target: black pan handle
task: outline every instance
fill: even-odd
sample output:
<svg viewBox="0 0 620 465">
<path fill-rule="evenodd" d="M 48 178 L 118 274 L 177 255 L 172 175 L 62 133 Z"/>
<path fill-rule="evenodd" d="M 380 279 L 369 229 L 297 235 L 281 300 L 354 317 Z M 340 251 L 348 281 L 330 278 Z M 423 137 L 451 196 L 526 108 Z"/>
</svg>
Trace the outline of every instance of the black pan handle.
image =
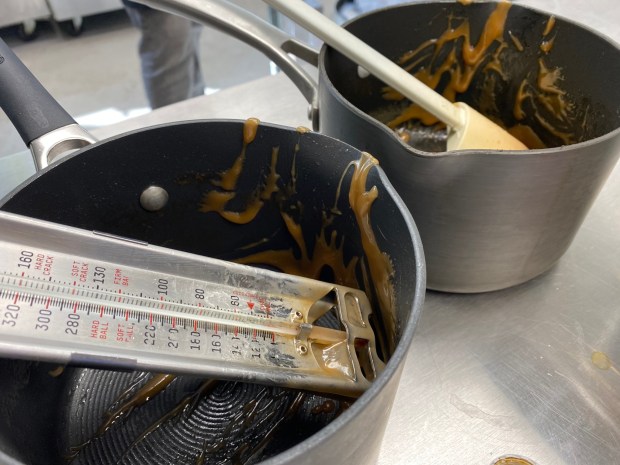
<svg viewBox="0 0 620 465">
<path fill-rule="evenodd" d="M 0 37 L 0 105 L 32 152 L 36 167 L 39 171 L 44 168 L 55 158 L 72 150 L 78 149 L 96 141 L 90 134 L 78 125 L 74 120 L 49 93 Z"/>
<path fill-rule="evenodd" d="M 76 124 L 74 120 L 58 103 L 32 74 L 2 39 L 0 39 L 0 105 L 18 131 L 24 142 L 28 145 L 34 140 L 56 129 L 72 124 Z"/>
</svg>

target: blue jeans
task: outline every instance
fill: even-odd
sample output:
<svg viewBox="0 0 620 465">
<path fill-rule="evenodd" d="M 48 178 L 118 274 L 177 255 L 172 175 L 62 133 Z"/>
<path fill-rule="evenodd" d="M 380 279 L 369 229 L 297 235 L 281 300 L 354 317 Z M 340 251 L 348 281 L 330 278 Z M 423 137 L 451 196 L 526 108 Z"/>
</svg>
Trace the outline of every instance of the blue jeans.
<svg viewBox="0 0 620 465">
<path fill-rule="evenodd" d="M 205 85 L 201 69 L 199 57 L 199 43 L 202 26 L 186 19 L 172 14 L 149 8 L 126 6 L 126 10 L 133 25 L 141 30 L 141 37 L 139 45 L 139 51 L 143 81 L 148 101 L 153 109 L 203 94 Z"/>
</svg>

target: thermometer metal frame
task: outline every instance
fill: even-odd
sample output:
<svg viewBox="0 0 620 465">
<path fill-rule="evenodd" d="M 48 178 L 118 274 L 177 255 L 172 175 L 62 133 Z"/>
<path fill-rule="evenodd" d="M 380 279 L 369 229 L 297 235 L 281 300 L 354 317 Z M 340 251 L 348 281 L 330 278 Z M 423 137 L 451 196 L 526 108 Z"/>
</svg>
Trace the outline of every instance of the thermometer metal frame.
<svg viewBox="0 0 620 465">
<path fill-rule="evenodd" d="M 101 368 L 195 374 L 220 379 L 270 384 L 356 397 L 366 390 L 385 366 L 377 354 L 375 336 L 369 321 L 371 310 L 367 295 L 360 290 L 160 247 L 134 240 L 97 232 L 93 232 L 0 211 L 0 356 Z M 341 327 L 335 330 L 315 324 L 326 312 L 335 312 Z"/>
</svg>

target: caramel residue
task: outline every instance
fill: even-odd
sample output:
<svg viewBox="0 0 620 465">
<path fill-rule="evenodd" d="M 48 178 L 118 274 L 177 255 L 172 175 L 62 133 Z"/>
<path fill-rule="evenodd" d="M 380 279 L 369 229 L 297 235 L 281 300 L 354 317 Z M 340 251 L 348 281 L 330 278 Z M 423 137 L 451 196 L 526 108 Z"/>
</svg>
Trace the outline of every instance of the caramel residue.
<svg viewBox="0 0 620 465">
<path fill-rule="evenodd" d="M 575 126 L 574 108 L 565 91 L 561 88 L 562 72 L 560 68 L 547 66 L 545 59 L 552 52 L 556 38 L 555 32 L 556 18 L 550 15 L 544 26 L 538 46 L 540 51 L 537 69 L 527 70 L 527 75 L 518 77 L 521 81 L 511 95 L 501 97 L 495 94 L 496 89 L 514 89 L 516 86 L 509 85 L 512 69 L 504 69 L 506 48 L 521 53 L 526 49 L 519 36 L 512 31 L 508 31 L 509 41 L 503 39 L 510 6 L 509 2 L 500 2 L 486 20 L 477 43 L 472 43 L 469 18 L 459 19 L 452 15 L 448 17 L 448 28 L 438 37 L 427 40 L 411 51 L 406 52 L 397 60 L 398 64 L 428 86 L 441 92 L 444 97 L 454 102 L 459 95 L 468 92 L 476 75 L 477 108 L 501 125 L 500 116 L 502 112 L 496 103 L 505 102 L 512 106 L 513 121 L 507 121 L 504 127 L 532 149 L 549 147 L 547 137 L 567 146 L 579 139 Z M 411 104 L 385 124 L 393 129 L 410 128 L 412 122 L 442 130 L 444 124 L 416 104 Z M 401 101 L 405 98 L 392 88 L 385 87 L 382 94 L 384 99 L 392 101 Z M 530 129 L 525 128 L 526 119 Z M 585 126 L 580 130 L 585 133 Z M 397 135 L 402 138 L 402 132 Z"/>
<path fill-rule="evenodd" d="M 253 142 L 256 136 L 258 127 L 260 123 L 259 119 L 255 118 L 249 118 L 244 122 L 243 131 L 243 144 L 248 145 Z"/>
<path fill-rule="evenodd" d="M 543 32 L 543 37 L 545 37 L 550 34 L 550 33 L 554 27 L 556 22 L 556 20 L 555 16 L 550 16 L 546 24 L 545 30 Z"/>
<path fill-rule="evenodd" d="M 394 310 L 395 300 L 392 280 L 394 271 L 389 256 L 381 251 L 377 243 L 370 217 L 371 208 L 380 193 L 376 186 L 366 187 L 369 173 L 379 163 L 371 155 L 364 153 L 345 168 L 337 188 L 334 208 L 322 212 L 322 224 L 312 247 L 307 244 L 301 220 L 295 218 L 296 213 L 303 214 L 303 205 L 291 203 L 291 198 L 296 192 L 296 157 L 300 142 L 297 142 L 293 156 L 289 182 L 283 186 L 277 171 L 279 148 L 273 148 L 268 172 L 263 188 L 256 197 L 279 205 L 282 222 L 291 238 L 293 247 L 282 250 L 267 250 L 242 257 L 236 262 L 275 267 L 287 273 L 319 279 L 327 266 L 332 270 L 334 283 L 359 288 L 358 277 L 363 276 L 364 286 L 375 299 L 381 309 L 371 315 L 380 319 L 389 334 L 385 336 L 378 324 L 377 339 L 386 357 L 395 349 L 396 320 Z M 203 464 L 219 455 L 226 454 L 226 463 L 241 464 L 254 459 L 274 439 L 280 428 L 296 414 L 309 395 L 305 392 L 298 392 L 291 398 L 285 389 L 275 392 L 268 388 L 263 389 L 235 413 L 217 437 L 206 437 L 195 458 L 195 464 Z M 120 420 L 165 390 L 176 377 L 170 374 L 154 374 L 145 381 L 144 375 L 135 380 L 116 398 L 94 436 L 83 444 L 71 448 L 72 455 L 69 459 L 75 458 L 84 447 L 102 436 Z M 183 415 L 191 414 L 200 400 L 211 394 L 218 385 L 218 380 L 205 380 L 202 384 L 163 415 L 150 423 L 126 448 L 119 459 L 119 464 L 136 447 L 161 426 Z M 358 227 L 364 256 L 345 259 L 344 252 L 345 238 L 335 229 L 329 230 L 337 217 L 343 214 L 336 208 L 344 180 L 351 168 L 350 185 L 347 199 Z M 328 346 L 313 343 L 312 350 L 320 350 L 319 355 L 330 369 L 352 372 L 347 361 L 350 357 L 346 341 Z M 239 213 L 226 210 L 226 203 L 236 195 L 234 190 L 212 191 L 203 198 L 210 208 L 226 219 L 235 223 L 240 222 Z M 311 413 L 337 416 L 350 406 L 350 402 L 339 400 L 337 409 L 335 401 L 327 399 L 320 405 L 313 408 Z M 258 437 L 258 442 L 252 443 L 246 441 L 232 447 L 229 440 L 261 426 L 274 419 L 271 426 Z M 254 123 L 244 126 L 244 151 L 233 163 L 233 168 L 240 168 L 232 179 L 241 175 L 245 163 L 237 163 L 256 134 Z M 269 239 L 252 242 L 251 246 L 264 245 Z M 313 303 L 323 295 L 322 289 L 319 296 L 307 295 Z M 276 403 L 285 408 L 284 413 Z"/>
<path fill-rule="evenodd" d="M 170 374 L 153 374 L 147 382 L 136 391 L 140 381 L 134 382 L 113 401 L 111 409 L 107 414 L 107 418 L 102 422 L 93 436 L 81 444 L 69 447 L 69 453 L 66 458 L 71 461 L 77 457 L 83 449 L 93 441 L 100 438 L 121 418 L 126 417 L 134 411 L 134 409 L 143 405 L 166 389 L 177 376 Z"/>
<path fill-rule="evenodd" d="M 117 421 L 122 417 L 127 415 L 132 412 L 135 408 L 143 405 L 160 393 L 176 378 L 176 375 L 168 374 L 154 374 L 151 378 L 126 401 L 122 402 L 121 405 L 108 414 L 108 418 L 102 423 L 98 429 L 96 436 L 101 436 Z M 126 393 L 123 393 L 113 404 L 118 403 Z"/>
<path fill-rule="evenodd" d="M 346 263 L 343 249 L 344 241 L 338 239 L 337 231 L 332 231 L 330 236 L 326 231 L 330 223 L 331 215 L 340 213 L 336 207 L 337 199 L 329 213 L 323 212 L 323 224 L 319 233 L 314 238 L 314 247 L 311 252 L 305 241 L 301 225 L 288 213 L 281 211 L 281 216 L 288 232 L 297 246 L 296 248 L 263 251 L 242 257 L 235 261 L 244 264 L 258 264 L 271 266 L 289 274 L 299 275 L 319 280 L 325 267 L 332 269 L 335 283 L 351 287 L 360 288 L 356 275 L 359 257 L 353 257 Z M 367 262 L 372 284 L 366 288 L 374 290 L 377 300 L 383 325 L 387 334 L 387 353 L 392 353 L 395 347 L 396 319 L 394 312 L 395 299 L 392 281 L 394 271 L 390 258 L 380 250 L 374 234 L 370 218 L 371 207 L 378 195 L 378 190 L 375 185 L 366 191 L 367 178 L 371 169 L 379 163 L 370 154 L 363 152 L 359 160 L 351 162 L 349 166 L 354 168 L 348 195 L 349 204 L 354 213 L 360 233 L 365 260 Z M 337 189 L 336 197 L 340 196 L 340 189 L 348 168 L 343 174 Z"/>
<path fill-rule="evenodd" d="M 368 153 L 362 152 L 361 158 L 351 164 L 355 167 L 349 192 L 349 202 L 355 215 L 361 236 L 364 253 L 368 263 L 375 293 L 380 307 L 380 314 L 387 332 L 390 354 L 395 349 L 396 319 L 394 312 L 395 304 L 394 290 L 392 282 L 394 270 L 389 256 L 380 250 L 374 232 L 370 217 L 370 210 L 379 193 L 376 186 L 372 186 L 370 190 L 366 190 L 366 185 L 368 174 L 373 167 L 378 165 L 378 161 Z"/>
<path fill-rule="evenodd" d="M 245 206 L 245 210 L 239 211 L 228 210 L 225 206 L 236 197 L 236 189 L 238 181 L 244 167 L 248 145 L 252 143 L 256 137 L 259 121 L 255 118 L 250 118 L 244 122 L 243 131 L 243 144 L 241 152 L 231 167 L 220 174 L 218 179 L 211 180 L 211 184 L 223 190 L 211 190 L 204 194 L 199 206 L 199 212 L 216 212 L 228 221 L 238 224 L 246 224 L 251 222 L 258 214 L 264 205 L 264 201 L 269 199 L 278 189 L 277 184 L 279 177 L 275 170 L 278 157 L 278 148 L 273 148 L 270 170 L 263 186 L 258 188 Z"/>
<path fill-rule="evenodd" d="M 547 54 L 552 50 L 554 43 L 555 37 L 548 40 L 542 41 L 540 45 L 540 48 L 543 53 Z"/>
<path fill-rule="evenodd" d="M 548 54 L 552 50 L 555 38 L 556 37 L 548 38 L 547 37 L 552 31 L 555 25 L 556 21 L 555 16 L 550 16 L 547 22 L 544 30 L 542 34 L 543 39 L 540 45 L 540 49 L 544 54 Z"/>
<path fill-rule="evenodd" d="M 458 2 L 459 3 L 463 5 L 467 5 L 471 4 L 473 0 L 457 0 Z"/>
<path fill-rule="evenodd" d="M 508 132 L 513 136 L 523 143 L 530 149 L 541 149 L 546 148 L 546 145 L 531 127 L 526 125 L 518 124 L 508 128 Z"/>
<path fill-rule="evenodd" d="M 442 92 L 443 96 L 451 101 L 456 101 L 456 95 L 464 92 L 468 89 L 475 74 L 487 57 L 490 48 L 495 42 L 502 43 L 505 24 L 511 4 L 507 2 L 500 2 L 487 20 L 477 43 L 472 43 L 469 20 L 465 19 L 456 28 L 452 24 L 454 18 L 450 17 L 450 24 L 448 28 L 439 38 L 426 41 L 415 50 L 404 55 L 399 62 L 405 69 L 415 67 L 414 65 L 405 63 L 411 59 L 416 59 L 416 64 L 420 63 L 419 53 L 432 46 L 429 64 L 422 67 L 414 72 L 414 76 L 432 89 L 436 89 L 440 82 L 448 76 L 449 80 Z M 439 123 L 436 117 L 427 113 L 415 104 L 413 104 L 400 115 L 387 123 L 389 127 L 394 128 L 403 123 L 412 119 L 417 119 L 427 126 Z M 405 98 L 390 88 L 385 88 L 384 97 L 390 100 L 401 100 Z M 452 47 L 447 54 L 442 53 L 445 46 Z M 496 64 L 489 69 L 499 69 Z"/>
<path fill-rule="evenodd" d="M 563 144 L 567 145 L 576 142 L 575 131 L 571 129 L 574 125 L 572 113 L 574 108 L 566 93 L 560 86 L 562 78 L 562 71 L 560 67 L 552 68 L 545 63 L 545 57 L 553 48 L 555 37 L 545 39 L 552 31 L 555 24 L 555 17 L 550 17 L 546 24 L 540 48 L 544 55 L 538 58 L 538 67 L 537 72 L 533 77 L 531 72 L 520 84 L 516 94 L 513 109 L 513 115 L 518 122 L 526 119 L 526 113 L 522 106 L 528 101 L 532 108 L 529 113 L 533 115 L 533 120 L 537 122 L 542 129 L 560 140 Z M 531 148 L 539 148 L 539 142 L 543 143 L 540 137 L 536 136 L 537 141 L 531 138 L 533 131 L 528 131 L 528 136 L 521 128 L 519 133 L 527 136 L 533 145 L 528 145 L 527 141 L 521 140 Z"/>
<path fill-rule="evenodd" d="M 306 127 L 302 126 L 298 126 L 296 129 L 297 132 L 301 134 L 303 134 L 312 132 L 312 130 Z"/>
<path fill-rule="evenodd" d="M 241 153 L 231 168 L 221 173 L 219 181 L 212 181 L 214 185 L 221 187 L 225 190 L 230 191 L 235 189 L 244 164 L 246 154 L 247 146 L 254 141 L 259 123 L 259 120 L 255 118 L 249 118 L 244 122 L 243 131 L 243 145 Z"/>
<path fill-rule="evenodd" d="M 271 162 L 270 164 L 269 173 L 266 178 L 265 185 L 259 197 L 263 200 L 268 200 L 273 194 L 279 190 L 277 184 L 278 180 L 280 179 L 280 175 L 276 171 L 276 169 L 279 151 L 279 147 L 273 147 L 272 150 Z"/>
<path fill-rule="evenodd" d="M 287 213 L 281 211 L 281 216 L 288 232 L 298 247 L 299 257 L 293 249 L 270 250 L 259 252 L 237 259 L 237 263 L 248 264 L 260 264 L 272 266 L 286 273 L 316 279 L 320 279 L 323 268 L 328 267 L 333 271 L 335 283 L 351 287 L 359 287 L 355 274 L 358 261 L 357 257 L 351 258 L 347 264 L 345 260 L 342 240 L 339 245 L 338 237 L 335 230 L 328 236 L 325 230 L 328 223 L 326 216 L 319 234 L 315 236 L 314 250 L 310 253 L 303 236 L 302 227 Z"/>
<path fill-rule="evenodd" d="M 557 86 L 557 82 L 561 79 L 561 72 L 560 68 L 551 69 L 547 67 L 542 58 L 539 61 L 539 71 L 537 81 L 538 88 L 542 91 L 546 93 L 558 95 L 565 95 L 565 92 Z"/>
<path fill-rule="evenodd" d="M 55 368 L 47 372 L 52 377 L 56 378 L 60 376 L 64 373 L 65 367 L 64 365 L 60 365 Z"/>
<path fill-rule="evenodd" d="M 604 352 L 596 351 L 592 353 L 591 358 L 592 363 L 598 368 L 602 370 L 608 370 L 612 367 L 612 363 L 609 357 Z"/>
<path fill-rule="evenodd" d="M 532 98 L 533 96 L 532 92 L 530 91 L 530 87 L 527 80 L 523 80 L 520 85 L 515 98 L 515 102 L 513 108 L 513 114 L 514 118 L 518 121 L 522 121 L 526 117 L 526 113 L 523 109 L 523 103 L 528 99 Z"/>
<path fill-rule="evenodd" d="M 518 37 L 514 35 L 512 31 L 509 31 L 508 33 L 515 47 L 519 52 L 523 52 L 524 51 L 524 47 Z"/>
<path fill-rule="evenodd" d="M 344 238 L 339 237 L 337 230 L 327 231 L 335 216 L 342 214 L 337 207 L 344 178 L 350 167 L 354 167 L 348 195 L 349 204 L 355 216 L 360 233 L 365 260 L 368 264 L 373 290 L 376 296 L 389 342 L 386 353 L 391 353 L 395 346 L 396 322 L 394 312 L 394 299 L 392 282 L 393 268 L 389 257 L 380 251 L 373 230 L 370 219 L 370 210 L 379 193 L 375 185 L 366 191 L 367 176 L 372 167 L 379 163 L 369 153 L 362 153 L 360 159 L 350 163 L 343 173 L 337 188 L 333 207 L 328 211 L 322 211 L 322 223 L 319 233 L 315 235 L 313 248 L 308 247 L 301 223 L 297 220 L 291 211 L 280 207 L 280 216 L 286 229 L 294 244 L 294 248 L 265 250 L 243 256 L 235 260 L 239 263 L 268 266 L 289 274 L 298 275 L 314 279 L 320 279 L 326 268 L 331 269 L 333 280 L 336 284 L 359 288 L 357 273 L 361 257 L 352 257 L 347 260 L 344 255 Z M 240 223 L 239 213 L 226 210 L 226 202 L 216 202 L 217 197 L 209 192 L 204 198 L 202 211 L 215 211 L 228 221 Z M 294 194 L 297 175 L 294 155 L 289 181 L 279 200 L 282 201 Z M 272 152 L 269 180 L 267 186 L 274 186 L 279 177 L 276 170 L 279 149 Z M 265 187 L 263 191 L 269 194 L 262 197 L 265 201 L 271 198 L 272 188 Z M 299 203 L 295 211 L 301 211 L 304 207 Z M 299 141 L 295 147 L 295 155 L 299 149 Z"/>
<path fill-rule="evenodd" d="M 526 459 L 519 457 L 515 457 L 511 456 L 509 457 L 503 457 L 497 460 L 493 465 L 534 465 L 532 462 Z"/>
<path fill-rule="evenodd" d="M 151 434 L 167 422 L 177 417 L 182 414 L 191 414 L 200 400 L 210 394 L 219 385 L 220 381 L 208 379 L 202 382 L 198 389 L 185 397 L 173 408 L 155 421 L 140 434 L 127 448 L 120 460 L 121 463 L 131 450 L 142 442 Z"/>
<path fill-rule="evenodd" d="M 221 433 L 216 441 L 212 442 L 207 438 L 204 442 L 202 448 L 195 461 L 195 465 L 205 465 L 212 454 L 219 452 L 227 446 L 231 437 L 246 432 L 253 424 L 266 422 L 275 416 L 277 410 L 272 407 L 284 396 L 286 391 L 282 391 L 274 396 L 268 397 L 268 388 L 263 388 L 254 399 L 250 400 L 231 420 Z M 252 459 L 272 441 L 279 429 L 295 415 L 306 400 L 307 394 L 303 392 L 298 392 L 281 416 L 273 424 L 269 429 L 264 432 L 260 441 L 256 444 L 243 443 L 227 457 L 226 461 L 219 461 L 216 463 L 229 463 L 235 465 L 240 465 L 253 462 Z"/>
</svg>

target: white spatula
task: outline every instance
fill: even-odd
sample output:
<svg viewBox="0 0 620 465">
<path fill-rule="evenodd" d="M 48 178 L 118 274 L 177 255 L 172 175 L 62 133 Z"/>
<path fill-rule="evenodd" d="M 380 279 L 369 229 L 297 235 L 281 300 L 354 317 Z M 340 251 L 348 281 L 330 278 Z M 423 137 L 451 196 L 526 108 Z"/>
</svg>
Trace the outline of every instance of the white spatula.
<svg viewBox="0 0 620 465">
<path fill-rule="evenodd" d="M 505 150 L 527 150 L 526 146 L 502 128 L 463 102 L 453 103 L 421 82 L 399 66 L 301 0 L 263 0 L 341 53 L 445 123 L 449 128 L 447 146 L 448 150 L 478 149 Z"/>
</svg>

